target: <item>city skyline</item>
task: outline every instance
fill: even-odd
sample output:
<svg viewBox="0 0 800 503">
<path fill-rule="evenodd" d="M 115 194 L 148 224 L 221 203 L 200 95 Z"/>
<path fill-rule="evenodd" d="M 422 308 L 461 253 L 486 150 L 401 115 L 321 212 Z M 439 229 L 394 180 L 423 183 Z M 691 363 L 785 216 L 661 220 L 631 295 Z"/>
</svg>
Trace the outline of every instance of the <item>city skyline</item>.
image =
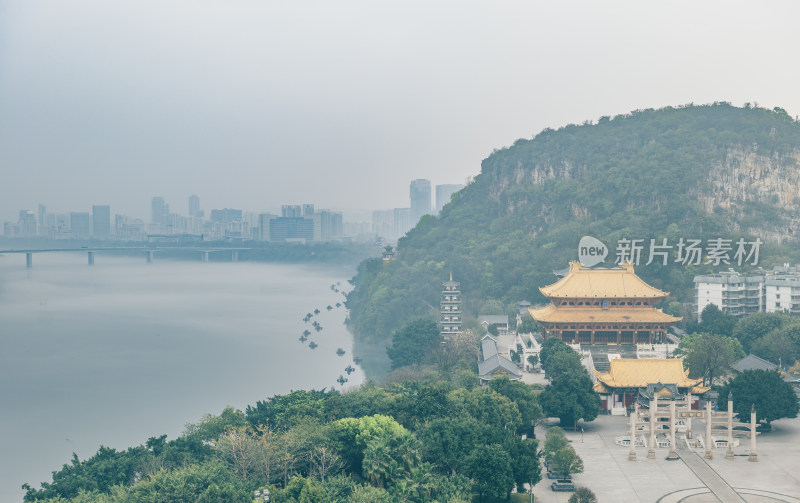
<svg viewBox="0 0 800 503">
<path fill-rule="evenodd" d="M 723 2 L 652 4 L 621 2 L 612 7 L 585 1 L 575 5 L 520 2 L 458 4 L 419 2 L 390 5 L 351 0 L 329 4 L 243 3 L 149 2 L 0 2 L 0 179 L 0 221 L 15 220 L 18 210 L 44 203 L 56 212 L 90 211 L 93 204 L 112 204 L 119 214 L 145 215 L 153 193 L 184 209 L 191 193 L 201 195 L 207 208 L 241 207 L 269 211 L 268 201 L 313 201 L 320 206 L 352 211 L 405 206 L 408 180 L 425 176 L 435 183 L 461 183 L 479 173 L 482 159 L 520 138 L 530 138 L 542 130 L 642 109 L 719 101 L 785 108 L 793 118 L 800 113 L 800 99 L 794 89 L 800 70 L 792 61 L 800 36 L 792 24 L 800 12 L 796 2 L 775 2 L 763 7 Z M 758 61 L 758 70 L 742 72 L 741 68 Z"/>
<path fill-rule="evenodd" d="M 18 220 L 2 222 L 3 237 L 28 238 L 33 237 L 51 239 L 79 238 L 140 240 L 152 235 L 195 235 L 210 239 L 296 240 L 318 241 L 359 236 L 365 241 L 370 233 L 373 237 L 395 240 L 410 230 L 422 216 L 429 214 L 436 215 L 457 191 L 465 186 L 458 184 L 441 184 L 435 186 L 435 201 L 429 179 L 415 179 L 410 182 L 409 207 L 372 211 L 369 219 L 364 211 L 354 219 L 345 220 L 343 212 L 324 208 L 317 208 L 314 203 L 282 204 L 279 211 L 251 211 L 238 208 L 212 208 L 207 212 L 202 208 L 200 196 L 192 193 L 188 198 L 185 213 L 170 204 L 164 197 L 158 195 L 151 197 L 149 219 L 114 212 L 113 225 L 111 205 L 92 205 L 91 212 L 70 211 L 57 213 L 49 212 L 47 204 L 39 203 L 36 212 L 25 209 L 18 210 Z"/>
</svg>

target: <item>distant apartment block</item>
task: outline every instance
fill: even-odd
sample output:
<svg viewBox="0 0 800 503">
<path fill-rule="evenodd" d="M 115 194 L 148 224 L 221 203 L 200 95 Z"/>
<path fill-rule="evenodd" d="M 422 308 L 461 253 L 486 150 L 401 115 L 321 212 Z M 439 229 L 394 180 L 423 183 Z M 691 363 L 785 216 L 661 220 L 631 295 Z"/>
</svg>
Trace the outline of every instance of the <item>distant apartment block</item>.
<svg viewBox="0 0 800 503">
<path fill-rule="evenodd" d="M 785 264 L 781 267 L 776 267 L 770 271 L 760 270 L 750 274 L 742 274 L 732 270 L 710 275 L 696 276 L 694 280 L 696 287 L 696 302 L 698 321 L 704 308 L 710 304 L 714 304 L 722 311 L 735 316 L 741 317 L 760 312 L 786 312 L 800 315 L 800 267 Z"/>
<path fill-rule="evenodd" d="M 314 219 L 298 217 L 278 217 L 269 220 L 269 240 L 278 242 L 285 241 L 314 241 Z"/>
<path fill-rule="evenodd" d="M 301 205 L 283 205 L 281 209 L 281 217 L 286 218 L 301 218 L 303 215 L 303 209 Z"/>
<path fill-rule="evenodd" d="M 166 227 L 167 221 L 167 216 L 169 212 L 169 205 L 166 204 L 163 198 L 164 197 L 156 196 L 152 198 L 151 205 L 151 223 L 161 227 Z"/>
<path fill-rule="evenodd" d="M 91 235 L 90 216 L 88 212 L 70 212 L 70 230 L 73 238 L 87 238 Z"/>
<path fill-rule="evenodd" d="M 111 235 L 111 219 L 110 206 L 106 205 L 94 205 L 92 209 L 92 233 L 95 238 L 102 239 L 108 239 Z"/>
<path fill-rule="evenodd" d="M 415 226 L 424 215 L 431 213 L 431 185 L 430 180 L 424 179 L 411 180 L 410 187 L 410 197 L 411 227 Z"/>
<path fill-rule="evenodd" d="M 189 198 L 188 203 L 189 217 L 202 217 L 200 210 L 200 201 L 198 196 L 193 194 Z"/>
<path fill-rule="evenodd" d="M 34 212 L 27 210 L 20 210 L 19 215 L 17 237 L 35 237 L 37 234 L 37 216 Z"/>
<path fill-rule="evenodd" d="M 440 185 L 436 185 L 436 214 L 440 213 L 443 208 L 451 199 L 452 195 L 462 189 L 464 186 L 460 184 L 442 184 Z"/>
</svg>

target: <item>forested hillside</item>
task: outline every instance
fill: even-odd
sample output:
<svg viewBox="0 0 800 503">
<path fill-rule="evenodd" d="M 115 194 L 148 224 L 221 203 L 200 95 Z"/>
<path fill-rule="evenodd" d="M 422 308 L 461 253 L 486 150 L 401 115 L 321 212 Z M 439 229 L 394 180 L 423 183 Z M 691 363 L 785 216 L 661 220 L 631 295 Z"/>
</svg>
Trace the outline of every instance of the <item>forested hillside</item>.
<svg viewBox="0 0 800 503">
<path fill-rule="evenodd" d="M 466 314 L 512 306 L 517 300 L 544 301 L 537 288 L 555 281 L 553 273 L 577 258 L 577 243 L 584 234 L 597 237 L 612 249 L 604 265 L 614 264 L 614 245 L 620 239 L 667 239 L 673 246 L 680 239 L 763 239 L 758 265 L 766 267 L 799 259 L 792 245 L 800 225 L 800 124 L 783 111 L 716 103 L 712 105 L 643 110 L 557 130 L 546 129 L 531 140 L 518 139 L 511 147 L 498 150 L 482 162 L 481 173 L 448 204 L 438 217 L 425 217 L 399 242 L 397 260 L 385 263 L 375 258 L 362 263 L 347 301 L 352 329 L 364 340 L 383 341 L 408 319 L 420 316 L 437 317 L 440 287 L 451 271 L 455 280 L 461 282 Z M 737 264 L 675 264 L 674 249 L 667 265 L 640 265 L 636 272 L 653 285 L 672 293 L 668 309 L 682 315 L 679 302 L 692 302 L 694 274 L 726 269 Z"/>
</svg>

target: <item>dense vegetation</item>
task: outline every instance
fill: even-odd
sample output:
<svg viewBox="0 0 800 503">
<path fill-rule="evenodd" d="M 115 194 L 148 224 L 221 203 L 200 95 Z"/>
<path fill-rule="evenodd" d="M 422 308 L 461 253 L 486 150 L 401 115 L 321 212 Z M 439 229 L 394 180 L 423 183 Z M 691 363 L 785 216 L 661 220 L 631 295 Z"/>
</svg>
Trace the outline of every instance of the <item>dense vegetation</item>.
<svg viewBox="0 0 800 503">
<path fill-rule="evenodd" d="M 758 155 L 778 163 L 795 164 L 793 155 L 800 146 L 800 125 L 780 109 L 738 108 L 724 104 L 646 110 L 556 130 L 546 129 L 531 140 L 517 140 L 512 147 L 499 150 L 483 161 L 481 173 L 450 202 L 437 217 L 427 216 L 399 242 L 396 261 L 367 260 L 360 265 L 353 290 L 347 300 L 352 328 L 363 339 L 384 341 L 406 320 L 413 317 L 437 317 L 441 282 L 452 272 L 455 280 L 460 281 L 467 313 L 511 312 L 510 306 L 521 299 L 544 302 L 538 288 L 556 280 L 551 271 L 565 269 L 568 260 L 577 259 L 577 241 L 584 235 L 595 236 L 612 248 L 605 264 L 613 263 L 616 243 L 619 238 L 666 238 L 673 246 L 681 237 L 707 240 L 717 237 L 736 239 L 774 230 L 779 233 L 790 216 L 772 195 L 738 202 L 734 207 L 705 209 L 702 202 L 713 190 L 709 175 L 711 167 L 724 165 L 730 152 L 750 152 L 757 146 Z M 687 314 L 680 304 L 692 301 L 695 274 L 719 270 L 721 266 L 669 264 L 665 266 L 654 264 L 636 270 L 648 282 L 673 294 L 667 310 L 676 314 Z M 763 245 L 759 265 L 769 266 L 798 260 L 800 253 L 789 245 Z"/>
<path fill-rule="evenodd" d="M 539 443 L 534 439 L 522 440 L 543 419 L 536 388 L 500 377 L 481 388 L 474 370 L 475 352 L 461 347 L 477 347 L 477 339 L 469 333 L 435 358 L 435 362 L 420 366 L 420 356 L 412 353 L 411 362 L 415 380 L 404 380 L 379 387 L 371 383 L 346 393 L 331 391 L 298 391 L 261 400 L 241 411 L 229 408 L 189 425 L 180 437 L 169 442 L 163 434 L 122 452 L 102 446 L 94 456 L 82 461 L 75 456 L 38 489 L 25 484 L 24 501 L 55 503 L 130 503 L 187 501 L 210 502 L 250 502 L 254 491 L 269 488 L 271 502 L 390 502 L 472 502 L 473 498 L 506 499 L 514 487 L 522 490 L 524 485 L 541 480 Z M 406 328 L 426 330 L 426 323 L 412 323 Z"/>
</svg>

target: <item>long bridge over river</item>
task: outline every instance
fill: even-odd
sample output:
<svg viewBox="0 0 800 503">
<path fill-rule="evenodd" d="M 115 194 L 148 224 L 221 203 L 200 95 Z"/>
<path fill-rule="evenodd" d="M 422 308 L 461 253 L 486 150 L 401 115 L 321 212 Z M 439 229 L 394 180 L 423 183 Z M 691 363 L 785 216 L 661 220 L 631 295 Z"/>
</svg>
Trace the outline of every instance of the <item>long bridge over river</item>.
<svg viewBox="0 0 800 503">
<path fill-rule="evenodd" d="M 33 255 L 40 253 L 71 252 L 87 253 L 88 265 L 94 265 L 96 253 L 123 252 L 136 254 L 141 253 L 146 259 L 147 263 L 151 263 L 155 257 L 156 253 L 163 254 L 170 252 L 196 252 L 201 262 L 208 262 L 210 254 L 230 253 L 231 261 L 237 263 L 240 251 L 252 250 L 252 248 L 232 247 L 209 248 L 203 247 L 172 246 L 144 246 L 140 247 L 95 247 L 61 248 L 14 249 L 8 250 L 0 250 L 0 255 L 7 254 L 26 254 L 26 267 L 30 269 L 33 265 Z"/>
</svg>

